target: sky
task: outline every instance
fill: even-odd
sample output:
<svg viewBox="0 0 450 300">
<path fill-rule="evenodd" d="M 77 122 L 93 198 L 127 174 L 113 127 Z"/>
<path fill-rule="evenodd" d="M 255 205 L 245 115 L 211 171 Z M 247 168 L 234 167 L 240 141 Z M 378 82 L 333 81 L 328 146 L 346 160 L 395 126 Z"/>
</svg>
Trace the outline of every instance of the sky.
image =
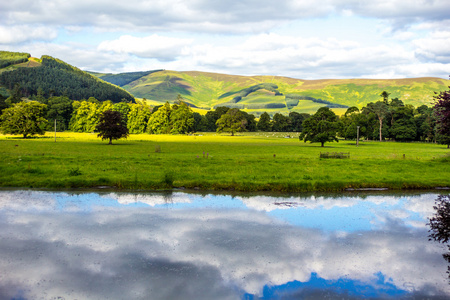
<svg viewBox="0 0 450 300">
<path fill-rule="evenodd" d="M 160 69 L 180 71 L 199 71 L 241 75 L 277 75 L 301 79 L 384 78 L 408 78 L 432 76 L 447 79 L 450 73 L 450 0 L 323 0 L 319 1 L 291 0 L 242 0 L 238 1 L 218 0 L 95 0 L 79 0 L 75 1 L 57 0 L 0 0 L 0 50 L 26 52 L 35 57 L 49 55 L 58 58 L 84 70 L 112 73 L 142 71 Z"/>
</svg>

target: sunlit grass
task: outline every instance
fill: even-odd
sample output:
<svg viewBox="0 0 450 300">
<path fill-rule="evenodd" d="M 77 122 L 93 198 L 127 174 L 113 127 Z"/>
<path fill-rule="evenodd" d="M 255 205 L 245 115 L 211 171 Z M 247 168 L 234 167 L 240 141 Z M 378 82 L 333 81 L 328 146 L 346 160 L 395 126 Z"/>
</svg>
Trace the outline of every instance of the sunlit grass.
<svg viewBox="0 0 450 300">
<path fill-rule="evenodd" d="M 363 142 L 357 148 L 354 141 L 341 141 L 337 143 L 327 143 L 323 149 L 317 144 L 300 142 L 296 133 L 240 133 L 235 136 L 213 133 L 204 133 L 193 135 L 131 135 L 128 139 L 115 141 L 112 147 L 92 133 L 66 133 L 57 133 L 56 143 L 53 133 L 47 133 L 44 138 L 26 139 L 10 136 L 0 136 L 0 187 L 31 187 L 60 188 L 110 186 L 131 189 L 159 189 L 177 187 L 209 189 L 231 189 L 249 191 L 267 190 L 284 191 L 335 191 L 347 188 L 376 187 L 401 188 L 433 188 L 437 186 L 450 186 L 450 153 L 445 146 L 425 143 Z M 319 153 L 326 152 L 350 152 L 350 159 L 319 159 Z"/>
</svg>

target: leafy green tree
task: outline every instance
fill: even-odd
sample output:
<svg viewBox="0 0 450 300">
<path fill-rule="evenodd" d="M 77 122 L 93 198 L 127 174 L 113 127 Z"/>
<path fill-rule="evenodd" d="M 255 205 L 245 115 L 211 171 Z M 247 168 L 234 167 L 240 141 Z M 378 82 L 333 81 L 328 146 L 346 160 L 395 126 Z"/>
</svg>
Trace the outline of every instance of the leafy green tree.
<svg viewBox="0 0 450 300">
<path fill-rule="evenodd" d="M 128 120 L 128 114 L 131 108 L 130 105 L 130 103 L 124 102 L 120 102 L 118 103 L 114 103 L 113 106 L 112 110 L 117 111 L 121 113 L 122 117 L 127 124 Z"/>
<path fill-rule="evenodd" d="M 216 123 L 218 119 L 230 109 L 230 108 L 223 106 L 219 106 L 221 107 L 217 107 L 212 111 L 208 111 L 205 116 L 206 120 L 202 123 L 204 123 L 205 131 L 209 131 L 214 132 L 217 128 Z"/>
<path fill-rule="evenodd" d="M 271 123 L 271 119 L 270 115 L 266 112 L 262 113 L 264 114 L 261 114 L 260 118 L 257 124 L 257 128 L 259 131 L 263 131 L 266 132 L 271 131 L 272 126 Z"/>
<path fill-rule="evenodd" d="M 433 113 L 433 109 L 425 105 L 417 107 L 414 118 L 417 130 L 416 140 L 421 141 L 435 141 L 435 119 Z"/>
<path fill-rule="evenodd" d="M 278 132 L 283 132 L 290 131 L 290 121 L 289 117 L 283 115 L 279 113 L 275 113 L 274 117 L 273 115 L 272 126 L 272 130 Z"/>
<path fill-rule="evenodd" d="M 233 137 L 235 132 L 241 132 L 246 131 L 247 120 L 240 110 L 236 108 L 230 109 L 217 120 L 216 124 L 217 128 L 217 132 L 221 133 L 222 132 L 230 132 Z"/>
<path fill-rule="evenodd" d="M 383 102 L 386 104 L 388 104 L 388 100 L 390 93 L 386 92 L 388 91 L 384 91 L 379 95 L 383 98 Z"/>
<path fill-rule="evenodd" d="M 150 116 L 147 127 L 147 131 L 148 133 L 157 134 L 167 134 L 171 132 L 170 115 L 172 111 L 171 105 L 167 102 Z"/>
<path fill-rule="evenodd" d="M 340 135 L 346 139 L 357 139 L 358 131 L 358 125 L 359 127 L 359 137 L 362 138 L 367 137 L 368 120 L 367 115 L 361 113 L 357 107 L 350 107 L 342 117 L 340 120 L 341 122 Z"/>
<path fill-rule="evenodd" d="M 175 105 L 172 107 L 172 111 L 170 115 L 171 133 L 174 134 L 184 134 L 193 131 L 194 125 L 194 119 L 192 111 L 189 106 L 185 103 L 181 101 L 179 105 Z"/>
<path fill-rule="evenodd" d="M 334 141 L 339 142 L 336 136 L 339 126 L 338 119 L 334 112 L 327 107 L 322 107 L 313 115 L 307 119 L 303 123 L 303 130 L 299 138 L 304 140 L 304 142 L 309 141 L 312 143 L 319 142 L 323 148 L 326 142 L 332 142 Z"/>
<path fill-rule="evenodd" d="M 411 141 L 415 140 L 417 133 L 416 125 L 414 119 L 414 107 L 407 105 L 409 106 L 401 106 L 396 109 L 392 112 L 392 117 L 393 123 L 390 129 L 392 139 L 393 137 L 397 141 Z"/>
<path fill-rule="evenodd" d="M 435 98 L 436 102 L 434 106 L 434 113 L 436 118 L 437 130 L 438 135 L 437 136 L 437 141 L 441 144 L 447 145 L 447 148 L 450 148 L 450 90 L 444 91 L 439 93 Z"/>
<path fill-rule="evenodd" d="M 51 120 L 57 120 L 57 130 L 60 131 L 68 130 L 73 111 L 72 101 L 67 97 L 60 96 L 62 97 L 51 97 L 47 100 L 45 100 L 48 108 L 47 111 L 46 119 L 50 121 Z M 51 124 L 50 125 L 51 128 Z"/>
<path fill-rule="evenodd" d="M 25 138 L 38 134 L 39 135 L 43 135 L 48 122 L 45 118 L 47 105 L 33 101 L 30 102 L 20 102 L 13 105 L 12 107 L 4 109 L 0 118 L 0 131 L 5 134 L 21 134 Z"/>
<path fill-rule="evenodd" d="M 305 113 L 290 112 L 289 115 L 290 122 L 291 126 L 291 131 L 297 132 L 301 132 L 303 128 L 302 125 L 304 120 L 311 116 L 310 115 Z"/>
<path fill-rule="evenodd" d="M 104 139 L 109 140 L 109 145 L 112 145 L 112 140 L 116 140 L 122 138 L 126 138 L 128 135 L 128 130 L 127 125 L 120 112 L 111 110 L 106 110 L 99 115 L 99 121 L 95 129 L 99 132 L 97 137 L 101 137 L 103 141 Z"/>
<path fill-rule="evenodd" d="M 193 117 L 194 121 L 193 130 L 195 132 L 202 131 L 202 122 L 203 116 L 201 115 L 197 112 L 193 112 Z"/>
<path fill-rule="evenodd" d="M 74 101 L 72 105 L 74 110 L 72 116 L 69 127 L 71 131 L 78 132 L 94 132 L 96 126 L 98 122 L 98 114 L 100 105 L 94 102 L 82 101 Z"/>
<path fill-rule="evenodd" d="M 386 103 L 384 102 L 379 101 L 375 103 L 370 103 L 367 105 L 367 109 L 372 112 L 377 116 L 379 123 L 379 139 L 381 143 L 383 135 L 382 129 L 383 125 L 383 121 L 389 113 L 389 109 Z"/>
<path fill-rule="evenodd" d="M 257 121 L 256 123 L 255 116 L 252 114 L 250 114 L 244 111 L 241 111 L 241 112 L 244 116 L 247 121 L 246 130 L 252 132 L 256 131 Z"/>
<path fill-rule="evenodd" d="M 129 129 L 129 133 L 138 134 L 146 132 L 148 122 L 150 118 L 151 114 L 151 109 L 148 105 L 140 104 L 130 104 L 130 110 L 128 114 L 128 118 L 127 127 Z"/>
</svg>

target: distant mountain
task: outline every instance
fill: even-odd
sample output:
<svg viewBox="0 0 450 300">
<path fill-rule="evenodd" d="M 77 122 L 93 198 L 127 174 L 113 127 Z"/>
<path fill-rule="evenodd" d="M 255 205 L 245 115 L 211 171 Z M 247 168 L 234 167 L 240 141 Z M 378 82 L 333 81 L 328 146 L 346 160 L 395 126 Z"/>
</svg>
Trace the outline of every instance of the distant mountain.
<svg viewBox="0 0 450 300">
<path fill-rule="evenodd" d="M 48 56 L 44 56 L 40 59 L 32 58 L 30 54 L 0 51 L 0 88 L 12 90 L 16 84 L 19 84 L 23 95 L 28 97 L 37 94 L 38 90 L 42 91 L 44 96 L 48 97 L 52 95 L 58 96 L 65 95 L 74 100 L 88 99 L 89 97 L 93 97 L 100 101 L 112 100 L 112 102 L 129 101 L 134 101 L 134 97 L 130 93 L 123 89 L 100 79 L 92 75 L 55 58 Z"/>
<path fill-rule="evenodd" d="M 428 77 L 422 78 L 400 79 L 339 79 L 305 80 L 276 76 L 240 76 L 192 71 L 188 72 L 181 72 L 161 70 L 137 73 L 107 74 L 98 75 L 102 79 L 116 83 L 138 98 L 145 98 L 150 104 L 159 104 L 167 101 L 174 102 L 180 94 L 190 106 L 205 109 L 211 109 L 218 106 L 236 107 L 253 113 L 257 115 L 265 111 L 272 114 L 276 112 L 288 113 L 292 111 L 311 113 L 326 105 L 341 114 L 349 107 L 356 106 L 360 108 L 371 102 L 382 100 L 380 94 L 384 91 L 390 92 L 390 98 L 398 98 L 406 104 L 411 104 L 417 107 L 424 104 L 429 105 L 433 103 L 434 92 L 446 90 L 450 84 L 449 80 Z"/>
</svg>

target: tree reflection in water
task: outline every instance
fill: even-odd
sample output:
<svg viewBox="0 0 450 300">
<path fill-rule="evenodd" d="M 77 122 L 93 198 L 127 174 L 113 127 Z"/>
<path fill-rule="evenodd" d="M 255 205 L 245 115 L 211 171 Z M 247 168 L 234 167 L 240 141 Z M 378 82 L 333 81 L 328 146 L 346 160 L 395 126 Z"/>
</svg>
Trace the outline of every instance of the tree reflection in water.
<svg viewBox="0 0 450 300">
<path fill-rule="evenodd" d="M 434 208 L 436 212 L 435 216 L 431 218 L 428 224 L 431 227 L 429 236 L 430 240 L 434 240 L 443 243 L 447 243 L 450 239 L 450 195 L 439 195 L 436 200 Z M 450 245 L 447 245 L 448 249 L 447 253 L 443 254 L 444 259 L 450 263 Z M 450 265 L 448 267 L 449 281 L 450 279 Z"/>
</svg>

